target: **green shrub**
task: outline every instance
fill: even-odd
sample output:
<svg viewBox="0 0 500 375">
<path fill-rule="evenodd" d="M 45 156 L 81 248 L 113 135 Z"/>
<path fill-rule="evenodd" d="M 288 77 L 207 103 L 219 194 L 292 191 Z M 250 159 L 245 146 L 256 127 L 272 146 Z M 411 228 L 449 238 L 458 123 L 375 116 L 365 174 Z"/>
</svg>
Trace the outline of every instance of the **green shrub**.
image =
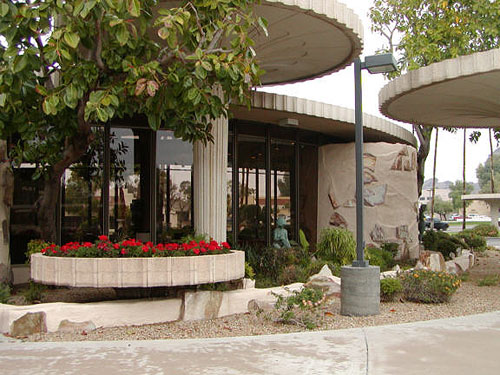
<svg viewBox="0 0 500 375">
<path fill-rule="evenodd" d="M 415 302 L 430 303 L 438 303 L 447 302 L 460 286 L 461 282 L 457 276 L 443 272 L 438 272 L 427 270 L 415 270 L 405 274 L 401 277 L 401 281 L 403 288 L 403 295 L 406 300 Z"/>
<path fill-rule="evenodd" d="M 442 253 L 444 258 L 446 259 L 450 259 L 450 254 L 455 252 L 456 251 L 458 247 L 456 243 L 450 239 L 440 238 L 435 245 L 435 251 L 437 251 Z"/>
<path fill-rule="evenodd" d="M 306 250 L 300 247 L 284 248 L 265 247 L 261 248 L 247 246 L 243 248 L 246 254 L 247 261 L 253 269 L 255 274 L 256 284 L 258 287 L 282 285 L 294 282 L 305 282 L 309 276 L 308 274 L 311 261 L 310 257 Z"/>
<path fill-rule="evenodd" d="M 471 229 L 467 229 L 458 233 L 456 236 L 462 240 L 467 244 L 469 248 L 476 249 L 478 249 L 486 247 L 486 240 L 481 236 L 477 234 Z"/>
<path fill-rule="evenodd" d="M 40 239 L 35 239 L 30 241 L 29 241 L 27 245 L 27 250 L 25 254 L 26 256 L 26 264 L 30 264 L 30 259 L 32 254 L 39 253 L 45 248 L 51 244 Z"/>
<path fill-rule="evenodd" d="M 365 250 L 365 256 L 368 261 L 369 259 L 369 264 L 375 266 L 379 266 L 381 272 L 383 272 L 391 269 L 395 264 L 392 253 L 386 250 L 374 247 L 367 247 Z"/>
<path fill-rule="evenodd" d="M 403 288 L 402 284 L 400 280 L 396 278 L 386 278 L 380 280 L 380 297 L 381 301 L 385 302 L 389 302 L 394 301 L 395 297 L 399 295 L 402 292 Z"/>
<path fill-rule="evenodd" d="M 472 232 L 483 237 L 497 237 L 498 235 L 498 230 L 494 225 L 487 223 L 483 223 L 475 226 L 472 230 Z"/>
<path fill-rule="evenodd" d="M 300 229 L 299 232 L 299 242 L 301 247 L 307 252 L 309 251 L 310 244 L 309 243 L 307 240 L 306 236 L 302 229 Z"/>
<path fill-rule="evenodd" d="M 394 242 L 386 242 L 381 244 L 381 248 L 386 251 L 390 252 L 392 254 L 393 258 L 397 256 L 399 251 L 399 244 Z"/>
<path fill-rule="evenodd" d="M 291 295 L 286 297 L 279 295 L 274 295 L 277 299 L 275 306 L 275 308 L 280 314 L 278 321 L 285 324 L 295 324 L 311 330 L 319 326 L 318 321 L 322 316 L 313 310 L 325 300 L 325 294 L 319 289 L 305 288 L 300 291 L 294 291 Z"/>
<path fill-rule="evenodd" d="M 319 242 L 317 246 L 317 254 L 320 258 L 331 261 L 340 265 L 344 265 L 353 261 L 356 256 L 356 243 L 351 232 L 346 229 L 340 228 L 324 228 L 321 232 Z"/>
<path fill-rule="evenodd" d="M 500 275 L 487 275 L 482 279 L 478 281 L 478 286 L 495 286 L 499 284 L 500 280 Z"/>
<path fill-rule="evenodd" d="M 1 283 L 0 284 L 0 303 L 4 304 L 7 303 L 8 300 L 10 296 L 10 289 L 9 285 Z"/>
<path fill-rule="evenodd" d="M 255 277 L 255 273 L 253 269 L 249 263 L 247 262 L 245 262 L 245 278 L 248 278 L 253 280 Z"/>
<path fill-rule="evenodd" d="M 46 290 L 46 286 L 30 281 L 30 283 L 28 289 L 24 290 L 22 294 L 23 294 L 26 299 L 29 303 L 38 302 L 42 300 L 45 290 Z"/>
<path fill-rule="evenodd" d="M 458 248 L 469 248 L 469 245 L 465 242 L 461 238 L 457 236 L 453 236 L 445 232 L 439 231 L 433 231 L 429 230 L 424 233 L 422 240 L 425 250 L 436 251 L 441 252 L 446 259 L 450 259 L 449 258 L 450 253 L 455 251 Z"/>
</svg>

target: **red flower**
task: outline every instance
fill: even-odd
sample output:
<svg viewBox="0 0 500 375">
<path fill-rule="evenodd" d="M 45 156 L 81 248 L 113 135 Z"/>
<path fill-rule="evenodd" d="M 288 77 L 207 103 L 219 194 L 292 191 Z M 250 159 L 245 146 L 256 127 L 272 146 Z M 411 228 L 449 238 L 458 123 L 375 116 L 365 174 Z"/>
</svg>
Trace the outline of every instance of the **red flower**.
<svg viewBox="0 0 500 375">
<path fill-rule="evenodd" d="M 193 250 L 194 254 L 198 255 L 200 252 L 201 251 L 197 248 L 194 248 Z"/>
<path fill-rule="evenodd" d="M 147 246 L 142 246 L 143 253 L 144 251 L 145 253 L 149 251 L 149 247 Z"/>
<path fill-rule="evenodd" d="M 227 249 L 230 249 L 231 248 L 228 242 L 223 242 L 221 243 L 222 247 L 223 247 Z"/>
<path fill-rule="evenodd" d="M 101 235 L 97 238 L 101 241 L 107 241 L 108 239 L 109 238 L 105 235 Z"/>
<path fill-rule="evenodd" d="M 125 255 L 127 253 L 125 249 L 122 249 L 120 253 L 123 255 Z"/>
<path fill-rule="evenodd" d="M 115 249 L 119 249 L 120 245 L 118 243 L 114 243 L 116 244 L 113 244 L 113 248 Z"/>
</svg>

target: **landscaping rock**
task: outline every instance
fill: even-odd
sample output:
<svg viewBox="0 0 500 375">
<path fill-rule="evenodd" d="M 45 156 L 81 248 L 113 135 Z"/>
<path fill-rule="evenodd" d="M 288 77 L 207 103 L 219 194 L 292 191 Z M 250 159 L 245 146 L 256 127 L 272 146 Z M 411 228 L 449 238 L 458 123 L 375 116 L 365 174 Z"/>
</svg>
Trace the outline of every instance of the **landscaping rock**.
<svg viewBox="0 0 500 375">
<path fill-rule="evenodd" d="M 457 275 L 461 273 L 461 269 L 459 268 L 453 260 L 451 260 L 446 262 L 446 272 Z"/>
<path fill-rule="evenodd" d="M 96 328 L 95 324 L 91 321 L 77 322 L 73 322 L 65 319 L 60 322 L 57 332 L 69 332 L 71 333 L 76 332 L 90 332 L 96 329 Z"/>
<path fill-rule="evenodd" d="M 37 333 L 43 333 L 47 332 L 46 317 L 46 312 L 35 312 L 33 313 L 27 313 L 11 323 L 10 330 L 9 332 L 11 336 L 18 337 L 22 337 Z"/>
<path fill-rule="evenodd" d="M 218 317 L 219 311 L 223 297 L 223 293 L 219 291 L 187 291 L 184 293 L 180 316 L 180 320 L 194 320 L 213 319 Z"/>
<path fill-rule="evenodd" d="M 441 252 L 427 251 L 422 251 L 418 260 L 422 263 L 423 267 L 437 272 L 446 271 L 446 264 L 443 256 Z"/>
<path fill-rule="evenodd" d="M 248 278 L 244 278 L 242 281 L 242 289 L 250 289 L 255 288 L 255 280 L 253 280 Z"/>
<path fill-rule="evenodd" d="M 459 268 L 461 272 L 465 272 L 473 266 L 475 262 L 475 257 L 474 253 L 468 250 L 463 250 L 461 256 L 457 256 L 453 261 Z"/>
<path fill-rule="evenodd" d="M 328 266 L 325 264 L 319 273 L 310 277 L 308 282 L 303 286 L 307 288 L 319 289 L 323 291 L 326 296 L 340 296 L 341 286 L 341 279 L 334 276 Z"/>
<path fill-rule="evenodd" d="M 399 266 L 400 265 L 396 265 L 391 271 L 387 271 L 380 273 L 380 279 L 391 278 L 396 278 L 401 274 L 401 270 Z"/>
<path fill-rule="evenodd" d="M 425 268 L 425 267 L 420 260 L 418 261 L 417 262 L 414 268 L 416 270 L 426 269 Z"/>
<path fill-rule="evenodd" d="M 248 304 L 248 311 L 251 312 L 255 312 L 253 313 L 264 311 L 270 311 L 274 309 L 276 298 L 272 297 L 274 298 L 272 300 L 268 299 L 254 299 L 249 301 Z"/>
</svg>

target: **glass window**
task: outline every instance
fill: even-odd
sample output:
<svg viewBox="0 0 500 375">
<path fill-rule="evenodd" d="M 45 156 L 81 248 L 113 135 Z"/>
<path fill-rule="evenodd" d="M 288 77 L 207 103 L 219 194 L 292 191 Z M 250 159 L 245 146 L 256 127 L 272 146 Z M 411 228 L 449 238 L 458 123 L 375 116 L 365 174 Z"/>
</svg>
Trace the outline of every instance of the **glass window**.
<svg viewBox="0 0 500 375">
<path fill-rule="evenodd" d="M 110 133 L 110 180 L 109 185 L 110 229 L 109 235 L 114 239 L 131 238 L 137 238 L 141 240 L 150 240 L 151 184 L 152 179 L 150 166 L 151 148 L 151 132 L 147 129 L 111 128 Z"/>
<path fill-rule="evenodd" d="M 62 179 L 61 208 L 61 239 L 62 243 L 73 241 L 94 241 L 98 235 L 102 234 L 102 190 L 103 168 L 103 152 L 104 128 L 93 128 L 94 140 L 88 148 L 86 154 L 82 156 L 78 162 L 71 165 L 65 172 Z"/>
<path fill-rule="evenodd" d="M 299 160 L 299 227 L 304 233 L 309 243 L 314 247 L 317 235 L 317 217 L 318 201 L 317 188 L 313 188 L 318 186 L 318 150 L 316 146 L 310 145 L 299 145 Z"/>
<path fill-rule="evenodd" d="M 294 142 L 290 141 L 271 139 L 271 212 L 273 228 L 276 226 L 277 219 L 281 217 L 285 220 L 289 239 L 296 239 L 295 230 L 295 214 L 294 203 L 296 198 L 295 189 L 295 149 Z"/>
<path fill-rule="evenodd" d="M 192 231 L 192 177 L 193 147 L 191 143 L 175 138 L 172 131 L 158 131 L 156 139 L 156 172 L 158 177 L 156 202 L 157 206 L 157 241 L 166 242 L 171 240 L 178 239 Z"/>
<path fill-rule="evenodd" d="M 25 252 L 27 251 L 27 243 L 33 239 L 40 238 L 40 229 L 38 224 L 36 203 L 43 188 L 43 177 L 33 181 L 32 177 L 35 170 L 34 165 L 23 163 L 20 167 L 13 170 L 14 178 L 13 204 L 10 211 L 10 256 L 12 264 L 24 264 L 26 260 Z"/>
<path fill-rule="evenodd" d="M 239 198 L 238 207 L 239 211 L 238 220 L 239 231 L 238 240 L 242 242 L 256 242 L 265 244 L 266 238 L 266 225 L 265 208 L 266 198 L 265 189 L 266 185 L 265 162 L 265 138 L 246 136 L 238 136 L 238 166 Z"/>
</svg>

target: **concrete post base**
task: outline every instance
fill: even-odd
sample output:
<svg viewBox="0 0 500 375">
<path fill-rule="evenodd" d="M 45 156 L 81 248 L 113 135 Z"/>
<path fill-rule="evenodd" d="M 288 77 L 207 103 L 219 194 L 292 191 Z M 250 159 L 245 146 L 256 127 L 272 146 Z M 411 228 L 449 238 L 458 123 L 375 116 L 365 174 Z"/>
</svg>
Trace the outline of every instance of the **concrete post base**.
<svg viewBox="0 0 500 375">
<path fill-rule="evenodd" d="M 380 268 L 377 266 L 359 267 L 345 266 L 341 268 L 341 314 L 349 316 L 359 316 L 378 315 L 380 312 Z"/>
</svg>

